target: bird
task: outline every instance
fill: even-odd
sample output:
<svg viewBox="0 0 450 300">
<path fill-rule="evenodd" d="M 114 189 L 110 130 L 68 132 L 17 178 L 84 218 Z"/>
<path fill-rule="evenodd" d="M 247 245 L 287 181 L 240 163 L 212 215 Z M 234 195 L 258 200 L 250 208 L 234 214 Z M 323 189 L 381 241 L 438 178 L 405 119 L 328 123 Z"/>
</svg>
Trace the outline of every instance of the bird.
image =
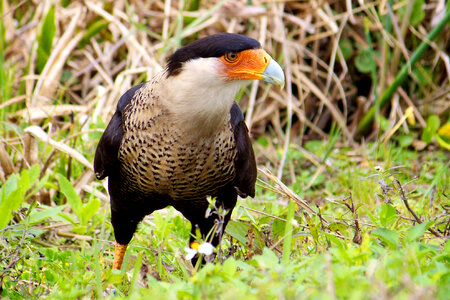
<svg viewBox="0 0 450 300">
<path fill-rule="evenodd" d="M 125 252 L 140 222 L 146 216 L 157 210 L 171 206 L 180 212 L 191 224 L 191 236 L 189 244 L 191 248 L 195 246 L 197 231 L 205 239 L 219 220 L 221 227 L 210 236 L 212 245 L 217 246 L 239 197 L 255 197 L 255 184 L 257 174 L 255 156 L 243 114 L 235 100 L 236 93 L 252 80 L 261 80 L 271 84 L 284 86 L 285 77 L 281 66 L 263 49 L 258 41 L 244 35 L 229 33 L 218 33 L 197 40 L 175 51 L 168 59 L 165 68 L 150 80 L 133 87 L 123 94 L 118 101 L 116 110 L 98 143 L 94 159 L 95 177 L 100 180 L 108 176 L 108 188 L 110 199 L 111 219 L 115 240 L 113 269 L 121 269 Z M 216 205 L 227 213 L 220 219 L 218 214 L 206 214 L 209 207 L 208 197 L 215 200 Z"/>
</svg>

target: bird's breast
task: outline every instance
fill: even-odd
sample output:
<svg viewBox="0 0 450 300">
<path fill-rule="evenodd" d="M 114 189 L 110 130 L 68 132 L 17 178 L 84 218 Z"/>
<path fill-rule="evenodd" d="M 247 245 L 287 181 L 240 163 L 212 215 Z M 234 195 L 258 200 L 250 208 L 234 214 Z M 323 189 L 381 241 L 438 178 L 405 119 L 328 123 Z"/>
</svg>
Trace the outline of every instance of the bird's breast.
<svg viewBox="0 0 450 300">
<path fill-rule="evenodd" d="M 145 194 L 157 194 L 169 196 L 173 201 L 203 198 L 208 195 L 213 195 L 223 186 L 232 181 L 235 175 L 234 162 L 236 155 L 236 147 L 233 133 L 229 122 L 223 129 L 218 131 L 214 136 L 200 139 L 192 139 L 186 138 L 186 133 L 163 114 L 156 117 L 144 120 L 130 121 L 134 125 L 126 130 L 119 151 L 119 159 L 121 163 L 121 171 L 128 183 L 128 188 L 137 192 Z"/>
</svg>

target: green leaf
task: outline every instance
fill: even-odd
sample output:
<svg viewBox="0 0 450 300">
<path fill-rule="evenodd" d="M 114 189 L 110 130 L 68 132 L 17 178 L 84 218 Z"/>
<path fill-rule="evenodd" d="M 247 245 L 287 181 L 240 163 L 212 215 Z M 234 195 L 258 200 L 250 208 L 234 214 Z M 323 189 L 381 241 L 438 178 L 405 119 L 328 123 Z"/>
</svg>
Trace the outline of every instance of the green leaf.
<svg viewBox="0 0 450 300">
<path fill-rule="evenodd" d="M 38 38 L 37 59 L 37 68 L 40 73 L 44 68 L 52 49 L 53 40 L 55 36 L 56 31 L 55 14 L 55 8 L 53 5 L 48 11 L 42 25 L 41 32 Z"/>
<path fill-rule="evenodd" d="M 413 136 L 409 135 L 400 135 L 397 137 L 400 147 L 405 148 L 409 147 L 412 143 L 414 139 Z"/>
<path fill-rule="evenodd" d="M 423 236 L 430 224 L 430 222 L 424 222 L 426 223 L 419 224 L 415 226 L 412 227 L 408 232 L 406 236 L 406 239 L 410 242 L 414 241 Z"/>
<path fill-rule="evenodd" d="M 57 178 L 60 186 L 61 191 L 66 197 L 69 204 L 72 208 L 72 209 L 77 216 L 80 221 L 81 221 L 82 209 L 82 203 L 81 199 L 74 189 L 72 185 L 63 175 L 59 174 L 57 174 Z"/>
<path fill-rule="evenodd" d="M 423 20 L 425 16 L 425 12 L 423 6 L 425 5 L 425 1 L 423 0 L 415 0 L 413 6 L 409 22 L 410 25 L 415 26 L 419 24 Z M 408 4 L 406 2 L 411 1 L 409 0 L 404 0 L 399 10 L 399 15 L 402 20 L 405 16 L 406 8 Z"/>
<path fill-rule="evenodd" d="M 19 182 L 18 175 L 16 174 L 12 174 L 8 179 L 1 189 L 2 191 L 2 196 L 0 199 L 0 204 L 2 204 L 4 200 L 4 199 L 8 198 L 11 194 L 12 193 L 18 189 L 18 180 Z"/>
<path fill-rule="evenodd" d="M 372 53 L 368 50 L 362 50 L 356 57 L 355 61 L 355 65 L 359 72 L 364 73 L 369 73 L 374 69 L 376 68 L 376 64 L 372 56 Z"/>
<path fill-rule="evenodd" d="M 254 259 L 262 269 L 273 269 L 279 262 L 279 260 L 276 254 L 271 250 L 267 248 L 264 248 L 262 254 L 255 257 Z"/>
<path fill-rule="evenodd" d="M 237 265 L 235 260 L 233 257 L 229 257 L 223 264 L 223 265 L 222 269 L 225 274 L 231 277 L 232 276 L 236 273 L 237 269 Z"/>
<path fill-rule="evenodd" d="M 392 222 L 396 220 L 398 217 L 395 208 L 388 204 L 384 204 L 384 202 L 381 206 L 381 210 L 379 216 L 380 223 L 383 227 L 387 227 L 392 224 Z"/>
<path fill-rule="evenodd" d="M 380 115 L 378 119 L 379 120 L 379 124 L 380 128 L 384 131 L 389 131 L 391 128 L 391 126 L 388 120 L 384 117 Z"/>
<path fill-rule="evenodd" d="M 29 216 L 28 221 L 30 224 L 36 223 L 49 218 L 54 218 L 60 214 L 65 207 L 64 205 L 62 206 L 53 207 L 47 206 L 41 206 L 42 210 L 35 210 L 37 209 L 32 210 Z"/>
<path fill-rule="evenodd" d="M 445 252 L 449 254 L 450 254 L 450 239 L 448 239 L 445 243 L 444 248 Z"/>
<path fill-rule="evenodd" d="M 345 243 L 343 242 L 337 237 L 333 235 L 326 232 L 323 233 L 326 235 L 326 236 L 331 242 L 333 244 L 338 248 L 343 249 L 347 248 L 346 247 Z"/>
<path fill-rule="evenodd" d="M 231 220 L 228 224 L 225 231 L 228 234 L 240 242 L 245 245 L 247 242 L 247 238 L 246 236 L 251 226 L 250 224 Z"/>
<path fill-rule="evenodd" d="M 425 68 L 419 65 L 413 71 L 413 75 L 414 77 L 421 86 L 425 86 L 429 85 L 432 81 L 432 74 L 428 68 Z"/>
<path fill-rule="evenodd" d="M 82 207 L 80 218 L 80 221 L 82 225 L 86 225 L 87 223 L 92 217 L 99 209 L 101 204 L 99 200 L 96 198 L 94 198 L 92 199 Z"/>
<path fill-rule="evenodd" d="M 425 129 L 423 130 L 422 135 L 422 140 L 427 144 L 431 143 L 433 137 L 438 129 L 440 125 L 440 120 L 438 116 L 434 115 L 430 115 L 427 120 Z"/>
<path fill-rule="evenodd" d="M 280 238 L 284 235 L 285 225 L 286 222 L 282 220 L 276 219 L 274 219 L 272 225 L 272 231 L 275 238 Z"/>
<path fill-rule="evenodd" d="M 87 226 L 82 225 L 80 226 L 74 226 L 72 229 L 72 230 L 74 233 L 83 235 L 84 234 L 87 232 Z"/>
<path fill-rule="evenodd" d="M 334 231 L 343 231 L 347 230 L 349 226 L 345 224 L 341 223 L 331 223 L 328 227 L 329 230 Z"/>
<path fill-rule="evenodd" d="M 49 178 L 49 174 L 46 174 L 34 187 L 32 191 L 27 194 L 27 198 L 26 199 L 30 198 L 33 195 L 43 188 L 44 186 L 47 182 Z M 38 166 L 38 171 L 40 171 Z M 39 177 L 39 174 L 38 175 Z"/>
<path fill-rule="evenodd" d="M 424 0 L 415 0 L 413 8 L 410 19 L 410 23 L 412 26 L 416 26 L 422 22 L 422 21 L 425 17 L 425 12 L 424 8 L 425 2 Z"/>
<path fill-rule="evenodd" d="M 318 243 L 319 235 L 319 229 L 317 225 L 314 222 L 313 218 L 311 217 L 307 214 L 304 215 L 304 216 L 306 220 L 310 230 L 311 235 L 316 243 Z"/>
<path fill-rule="evenodd" d="M 101 18 L 97 20 L 88 27 L 86 32 L 83 36 L 78 45 L 80 49 L 81 48 L 85 47 L 93 37 L 97 35 L 101 31 L 109 26 L 109 22 L 106 20 Z"/>
<path fill-rule="evenodd" d="M 39 166 L 34 166 L 28 170 L 24 169 L 19 175 L 15 174 L 12 174 L 1 189 L 0 194 L 0 229 L 4 228 L 12 219 L 12 211 L 18 210 L 25 199 L 25 195 L 28 190 L 34 183 L 37 179 L 39 175 Z"/>
<path fill-rule="evenodd" d="M 17 181 L 18 181 L 16 174 L 12 174 L 8 179 L 1 189 L 0 208 L 0 229 L 2 229 L 8 224 L 12 217 L 13 203 L 15 197 L 17 197 L 18 185 Z"/>
<path fill-rule="evenodd" d="M 350 40 L 348 39 L 341 39 L 339 42 L 339 47 L 342 53 L 345 60 L 347 60 L 351 58 L 353 54 L 353 46 Z"/>
<path fill-rule="evenodd" d="M 371 232 L 373 233 L 371 234 L 379 238 L 385 244 L 390 248 L 392 249 L 396 249 L 399 243 L 399 233 L 396 232 L 385 228 L 379 228 Z"/>
</svg>

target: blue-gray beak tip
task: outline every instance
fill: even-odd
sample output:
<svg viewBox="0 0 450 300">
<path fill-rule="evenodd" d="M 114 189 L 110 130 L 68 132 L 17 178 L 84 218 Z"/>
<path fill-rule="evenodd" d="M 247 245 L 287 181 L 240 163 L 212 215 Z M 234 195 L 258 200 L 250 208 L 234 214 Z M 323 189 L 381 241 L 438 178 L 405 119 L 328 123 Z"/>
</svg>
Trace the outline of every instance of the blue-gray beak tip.
<svg viewBox="0 0 450 300">
<path fill-rule="evenodd" d="M 271 59 L 268 66 L 266 68 L 262 75 L 264 81 L 269 83 L 272 84 L 281 86 L 281 88 L 283 88 L 285 83 L 285 76 L 283 71 L 280 65 L 273 59 Z"/>
</svg>

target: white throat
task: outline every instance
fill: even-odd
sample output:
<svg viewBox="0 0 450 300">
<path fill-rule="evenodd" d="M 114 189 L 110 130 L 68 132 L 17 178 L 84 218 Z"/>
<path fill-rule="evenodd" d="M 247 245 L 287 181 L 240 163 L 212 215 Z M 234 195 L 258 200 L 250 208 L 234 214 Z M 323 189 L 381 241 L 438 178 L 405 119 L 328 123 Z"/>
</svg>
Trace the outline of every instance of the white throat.
<svg viewBox="0 0 450 300">
<path fill-rule="evenodd" d="M 229 112 L 239 90 L 246 82 L 242 80 L 226 81 L 220 73 L 222 67 L 220 61 L 216 58 L 200 58 L 184 63 L 182 71 L 177 75 L 169 77 L 165 84 L 164 90 L 166 94 L 162 95 L 165 102 L 171 102 L 167 106 L 173 115 L 177 123 L 182 124 L 187 132 L 191 132 L 203 137 L 214 134 L 223 124 L 229 120 Z"/>
</svg>

